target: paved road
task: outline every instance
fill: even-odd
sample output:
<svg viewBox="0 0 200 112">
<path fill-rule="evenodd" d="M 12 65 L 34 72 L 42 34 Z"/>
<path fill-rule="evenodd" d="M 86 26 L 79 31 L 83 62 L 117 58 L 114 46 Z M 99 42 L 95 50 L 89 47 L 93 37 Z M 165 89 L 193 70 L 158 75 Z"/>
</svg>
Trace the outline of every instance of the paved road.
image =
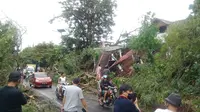
<svg viewBox="0 0 200 112">
<path fill-rule="evenodd" d="M 88 106 L 88 108 L 89 112 L 112 112 L 112 109 L 110 108 L 103 108 L 100 106 L 99 106 L 95 96 L 90 94 L 88 94 L 84 95 L 84 96 L 87 102 Z M 51 100 L 55 101 L 56 104 L 60 106 L 61 105 L 61 101 L 58 100 L 55 95 L 55 88 L 54 86 L 51 88 L 40 88 L 34 89 L 36 92 L 41 94 L 45 96 Z"/>
</svg>

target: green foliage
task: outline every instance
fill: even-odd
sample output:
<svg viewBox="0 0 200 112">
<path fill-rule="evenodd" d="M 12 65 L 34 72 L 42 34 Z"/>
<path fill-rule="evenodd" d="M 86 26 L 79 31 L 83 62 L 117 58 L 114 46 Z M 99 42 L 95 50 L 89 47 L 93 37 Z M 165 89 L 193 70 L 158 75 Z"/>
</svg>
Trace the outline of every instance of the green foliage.
<svg viewBox="0 0 200 112">
<path fill-rule="evenodd" d="M 71 75 L 75 73 L 76 72 L 80 71 L 79 65 L 80 61 L 79 59 L 79 55 L 75 55 L 77 54 L 74 52 L 70 52 L 69 54 L 65 55 L 64 59 L 61 61 L 60 66 L 64 67 L 65 72 L 67 75 Z"/>
<path fill-rule="evenodd" d="M 94 59 L 96 55 L 95 54 L 95 50 L 94 50 L 91 48 L 86 48 L 88 49 L 84 49 L 80 52 L 70 52 L 70 53 L 65 55 L 63 61 L 62 59 L 59 66 L 62 68 L 63 66 L 65 70 L 65 73 L 68 75 L 76 74 L 74 73 L 79 72 L 82 70 L 91 70 L 89 69 L 93 68 L 93 59 Z"/>
<path fill-rule="evenodd" d="M 37 112 L 37 109 L 35 103 L 36 102 L 32 103 L 34 102 L 30 103 L 22 107 L 23 112 Z"/>
<path fill-rule="evenodd" d="M 16 38 L 17 33 L 17 29 L 11 22 L 1 23 L 0 21 L 0 85 L 4 85 L 5 84 L 7 80 L 4 79 L 7 79 L 7 75 L 12 71 L 15 66 L 16 68 L 16 63 L 17 57 L 16 55 L 18 51 L 15 51 L 16 43 L 15 43 L 18 38 L 17 36 Z"/>
<path fill-rule="evenodd" d="M 53 77 L 53 83 L 58 83 L 58 80 L 60 76 L 59 74 L 54 74 Z"/>
<path fill-rule="evenodd" d="M 194 17 L 190 17 L 185 20 L 174 23 L 170 25 L 167 32 L 168 36 L 165 38 L 166 42 L 162 46 L 160 52 L 154 55 L 155 63 L 150 64 L 146 63 L 142 65 L 137 65 L 137 74 L 132 78 L 131 83 L 136 91 L 139 95 L 142 106 L 149 107 L 155 104 L 159 104 L 164 102 L 164 98 L 168 96 L 172 92 L 181 93 L 183 100 L 183 104 L 189 106 L 185 108 L 191 107 L 194 111 L 199 111 L 197 103 L 200 97 L 200 93 L 199 89 L 200 85 L 200 51 L 199 47 L 200 43 L 200 32 L 199 28 L 200 24 L 200 18 L 195 16 Z"/>
<path fill-rule="evenodd" d="M 31 100 L 27 103 L 29 104 L 27 104 L 22 107 L 22 111 L 25 112 L 58 112 L 59 110 L 59 108 L 51 102 L 46 100 L 39 97 L 39 98 L 35 100 Z"/>
<path fill-rule="evenodd" d="M 26 64 L 31 63 L 35 63 L 35 64 L 39 63 L 41 67 L 48 67 L 52 68 L 54 64 L 58 61 L 63 57 L 62 48 L 63 47 L 55 45 L 52 43 L 41 43 L 33 47 L 28 47 L 23 50 L 20 54 L 20 55 L 22 62 L 22 63 Z"/>
<path fill-rule="evenodd" d="M 69 51 L 73 50 L 74 49 L 79 50 L 84 48 L 98 46 L 101 39 L 104 38 L 108 38 L 110 33 L 112 32 L 111 28 L 114 24 L 114 19 L 113 21 L 115 6 L 116 8 L 116 2 L 113 0 L 66 0 L 62 2 L 61 2 L 63 10 L 61 17 L 63 17 L 69 26 L 67 30 L 68 35 L 62 36 L 63 43 Z"/>
<path fill-rule="evenodd" d="M 190 7 L 188 8 L 192 9 L 194 15 L 199 16 L 200 14 L 200 8 L 199 10 L 200 4 L 200 0 L 194 0 L 194 4 L 190 5 Z"/>
<path fill-rule="evenodd" d="M 154 16 L 155 15 L 150 12 L 148 12 L 147 15 L 144 16 L 142 21 L 141 26 L 139 29 L 139 31 L 138 35 L 134 36 L 133 37 L 128 44 L 129 48 L 136 50 L 138 50 L 146 53 L 147 54 L 146 59 L 143 60 L 149 62 L 154 62 L 153 56 L 153 52 L 157 50 L 161 47 L 161 41 L 156 38 L 156 37 L 158 30 L 156 26 L 152 22 L 152 20 Z"/>
<path fill-rule="evenodd" d="M 122 77 L 114 77 L 112 80 L 113 84 L 119 88 L 121 84 L 128 84 L 126 83 L 130 82 L 130 80 L 126 78 Z"/>
<path fill-rule="evenodd" d="M 182 92 L 186 95 L 190 95 L 191 94 L 196 95 L 200 95 L 200 91 L 198 91 L 198 90 L 200 86 L 199 79 L 200 81 L 200 67 L 199 63 L 200 55 L 199 53 L 200 51 L 199 47 L 200 41 L 199 35 L 200 36 L 199 30 L 200 32 L 199 25 L 200 25 L 199 21 L 200 19 L 195 17 L 191 17 L 186 20 L 176 24 L 172 25 L 168 31 L 168 36 L 166 39 L 166 43 L 163 47 L 162 52 L 163 50 L 163 55 L 168 48 L 172 49 L 170 53 L 171 54 L 169 59 L 166 60 L 169 61 L 165 64 L 166 70 L 165 68 L 165 73 L 169 75 L 170 80 L 173 80 L 172 84 Z"/>
<path fill-rule="evenodd" d="M 64 47 L 55 45 L 52 43 L 42 43 L 33 47 L 29 47 L 23 50 L 20 54 L 21 59 L 24 64 L 31 63 L 40 64 L 40 67 L 45 67 L 45 68 L 49 67 L 51 68 L 55 67 L 59 69 L 59 71 L 66 71 L 64 72 L 68 75 L 76 74 L 74 73 L 79 72 L 82 70 L 91 70 L 89 69 L 93 68 L 93 61 L 96 56 L 96 51 L 91 48 L 86 48 L 81 51 L 72 51 L 67 54 L 63 52 Z"/>
</svg>

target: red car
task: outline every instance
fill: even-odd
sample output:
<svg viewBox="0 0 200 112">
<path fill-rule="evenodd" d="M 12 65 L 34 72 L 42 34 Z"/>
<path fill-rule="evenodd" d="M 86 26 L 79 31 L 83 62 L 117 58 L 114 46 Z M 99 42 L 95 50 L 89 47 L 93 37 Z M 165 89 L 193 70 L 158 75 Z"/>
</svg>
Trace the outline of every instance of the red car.
<svg viewBox="0 0 200 112">
<path fill-rule="evenodd" d="M 31 87 L 33 84 L 33 87 L 47 87 L 51 88 L 52 86 L 52 79 L 46 74 L 48 73 L 42 72 L 35 72 L 35 73 L 31 75 L 29 81 Z"/>
</svg>

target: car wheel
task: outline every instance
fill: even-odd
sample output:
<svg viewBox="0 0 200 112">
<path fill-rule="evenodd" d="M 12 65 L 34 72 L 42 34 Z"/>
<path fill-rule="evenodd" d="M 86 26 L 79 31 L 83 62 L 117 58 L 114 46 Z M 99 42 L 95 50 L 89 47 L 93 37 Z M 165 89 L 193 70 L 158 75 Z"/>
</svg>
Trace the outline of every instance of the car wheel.
<svg viewBox="0 0 200 112">
<path fill-rule="evenodd" d="M 49 86 L 49 88 L 52 88 L 52 86 Z"/>
</svg>

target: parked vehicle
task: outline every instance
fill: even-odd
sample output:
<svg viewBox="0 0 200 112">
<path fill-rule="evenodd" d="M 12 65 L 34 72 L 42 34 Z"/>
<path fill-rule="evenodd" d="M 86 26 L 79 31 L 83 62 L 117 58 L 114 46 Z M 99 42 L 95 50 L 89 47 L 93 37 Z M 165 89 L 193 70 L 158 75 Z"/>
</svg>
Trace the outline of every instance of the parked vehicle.
<svg viewBox="0 0 200 112">
<path fill-rule="evenodd" d="M 58 99 L 62 100 L 64 96 L 64 91 L 65 93 L 66 87 L 70 84 L 68 83 L 62 83 L 61 86 L 62 90 L 60 91 L 62 91 L 60 95 L 59 92 L 60 85 L 57 85 L 55 93 L 57 98 Z"/>
<path fill-rule="evenodd" d="M 26 68 L 29 68 L 34 69 L 34 72 L 36 68 L 36 64 L 28 64 L 27 63 Z"/>
<path fill-rule="evenodd" d="M 46 72 L 36 72 L 32 74 L 29 79 L 30 86 L 34 85 L 32 86 L 34 87 L 47 87 L 51 88 L 52 86 L 52 79 L 48 76 Z"/>
<path fill-rule="evenodd" d="M 99 100 L 98 101 L 100 106 L 105 107 L 103 106 L 108 106 L 109 107 L 113 105 L 114 105 L 114 103 L 117 97 L 116 98 L 117 88 L 115 87 L 108 86 L 108 92 L 106 97 L 106 101 L 104 104 L 103 99 L 104 98 L 102 98 Z M 101 93 L 100 92 L 101 96 L 103 97 L 103 94 Z"/>
</svg>

